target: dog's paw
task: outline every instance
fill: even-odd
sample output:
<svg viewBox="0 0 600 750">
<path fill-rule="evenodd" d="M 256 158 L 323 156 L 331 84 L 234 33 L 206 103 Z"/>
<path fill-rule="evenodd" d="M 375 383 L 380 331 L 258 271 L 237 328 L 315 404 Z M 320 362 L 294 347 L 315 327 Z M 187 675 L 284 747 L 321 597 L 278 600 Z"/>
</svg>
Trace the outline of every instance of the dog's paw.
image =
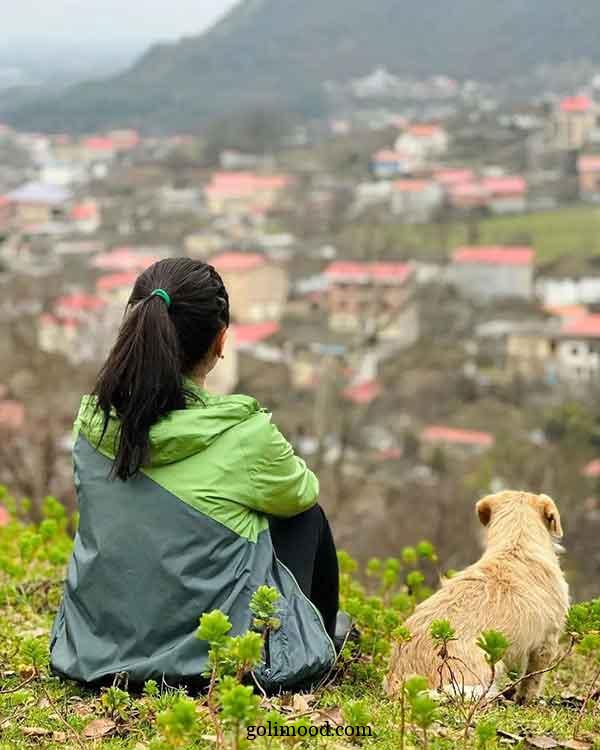
<svg viewBox="0 0 600 750">
<path fill-rule="evenodd" d="M 537 701 L 539 697 L 537 690 L 525 690 L 521 691 L 517 690 L 513 698 L 514 701 L 517 705 L 522 706 L 531 704 Z"/>
</svg>

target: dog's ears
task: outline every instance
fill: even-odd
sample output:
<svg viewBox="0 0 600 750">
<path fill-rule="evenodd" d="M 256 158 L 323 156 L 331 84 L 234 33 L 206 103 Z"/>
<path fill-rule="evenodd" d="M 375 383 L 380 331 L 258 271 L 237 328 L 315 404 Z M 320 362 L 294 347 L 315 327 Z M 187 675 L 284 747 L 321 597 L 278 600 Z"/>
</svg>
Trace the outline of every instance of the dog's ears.
<svg viewBox="0 0 600 750">
<path fill-rule="evenodd" d="M 476 509 L 479 519 L 483 526 L 487 526 L 490 522 L 492 513 L 492 509 L 491 504 L 489 497 L 486 497 L 477 502 Z"/>
<path fill-rule="evenodd" d="M 547 525 L 549 530 L 553 537 L 560 539 L 563 537 L 563 532 L 560 515 L 555 503 L 549 496 L 542 494 L 540 498 L 542 502 L 542 512 L 544 520 Z"/>
</svg>

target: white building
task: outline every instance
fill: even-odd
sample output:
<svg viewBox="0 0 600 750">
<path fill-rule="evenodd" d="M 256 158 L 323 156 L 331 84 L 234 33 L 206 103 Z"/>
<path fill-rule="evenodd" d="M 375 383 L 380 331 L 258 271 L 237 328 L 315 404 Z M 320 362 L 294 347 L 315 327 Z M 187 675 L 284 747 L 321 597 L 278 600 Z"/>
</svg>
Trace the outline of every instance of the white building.
<svg viewBox="0 0 600 750">
<path fill-rule="evenodd" d="M 555 352 L 557 371 L 560 378 L 575 383 L 587 384 L 598 379 L 600 368 L 600 314 L 587 314 L 571 320 L 566 321 L 560 333 Z"/>
<path fill-rule="evenodd" d="M 392 182 L 391 203 L 391 210 L 393 214 L 402 217 L 406 222 L 423 223 L 429 221 L 432 217 L 435 211 L 443 203 L 443 189 L 435 182 L 430 180 L 404 179 Z"/>
<path fill-rule="evenodd" d="M 395 150 L 406 153 L 414 158 L 421 160 L 425 160 L 438 158 L 446 154 L 449 144 L 449 139 L 446 131 L 441 125 L 427 123 L 419 124 L 418 123 L 409 126 L 397 139 L 395 145 Z"/>
<path fill-rule="evenodd" d="M 450 280 L 464 296 L 484 301 L 500 298 L 518 297 L 524 299 L 530 299 L 533 294 L 533 280 L 535 253 L 531 247 L 459 247 L 453 254 L 449 272 Z"/>
<path fill-rule="evenodd" d="M 68 187 L 85 181 L 87 177 L 84 165 L 58 161 L 50 161 L 41 165 L 38 177 L 40 182 L 50 185 L 56 185 L 64 187 Z"/>
<path fill-rule="evenodd" d="M 558 307 L 570 305 L 587 305 L 600 303 L 600 277 L 586 276 L 580 278 L 570 277 L 557 278 L 549 277 L 540 277 L 536 282 L 535 287 L 536 295 L 546 307 Z"/>
</svg>

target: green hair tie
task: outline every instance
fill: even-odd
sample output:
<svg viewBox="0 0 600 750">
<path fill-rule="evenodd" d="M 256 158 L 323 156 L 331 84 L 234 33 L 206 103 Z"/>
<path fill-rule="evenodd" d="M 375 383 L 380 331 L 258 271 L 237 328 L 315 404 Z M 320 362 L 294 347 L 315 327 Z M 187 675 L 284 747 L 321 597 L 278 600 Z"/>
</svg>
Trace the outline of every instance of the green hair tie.
<svg viewBox="0 0 600 750">
<path fill-rule="evenodd" d="M 158 289 L 153 290 L 150 296 L 157 296 L 161 298 L 166 304 L 168 309 L 171 305 L 171 298 L 169 294 L 164 290 L 160 288 L 156 288 Z"/>
</svg>

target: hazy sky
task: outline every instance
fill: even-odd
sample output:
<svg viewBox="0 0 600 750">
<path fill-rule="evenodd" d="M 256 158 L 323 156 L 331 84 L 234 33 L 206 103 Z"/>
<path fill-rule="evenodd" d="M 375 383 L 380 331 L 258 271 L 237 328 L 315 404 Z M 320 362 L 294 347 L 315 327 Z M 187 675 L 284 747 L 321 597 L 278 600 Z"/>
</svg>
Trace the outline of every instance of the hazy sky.
<svg viewBox="0 0 600 750">
<path fill-rule="evenodd" d="M 27 38 L 38 38 L 46 41 L 83 40 L 106 41 L 112 39 L 171 39 L 187 34 L 197 33 L 207 26 L 234 4 L 236 0 L 17 0 L 12 3 L 6 3 L 2 11 L 2 36 L 5 41 Z"/>
</svg>

